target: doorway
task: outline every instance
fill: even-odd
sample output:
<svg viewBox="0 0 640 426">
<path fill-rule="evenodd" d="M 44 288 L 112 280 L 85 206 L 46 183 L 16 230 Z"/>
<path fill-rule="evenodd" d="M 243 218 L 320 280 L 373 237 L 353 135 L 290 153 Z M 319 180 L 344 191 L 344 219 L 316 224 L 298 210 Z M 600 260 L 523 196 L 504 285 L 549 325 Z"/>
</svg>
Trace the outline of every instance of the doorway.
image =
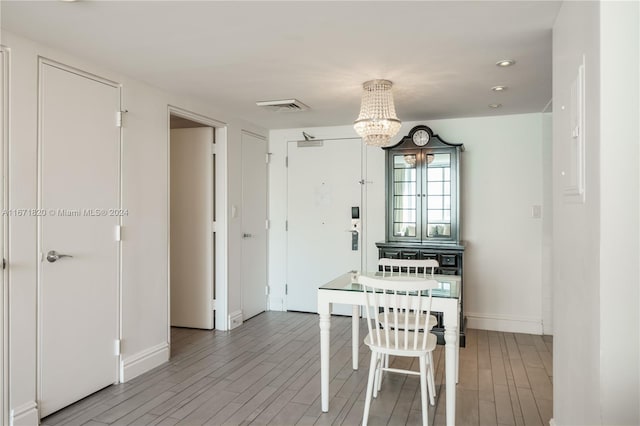
<svg viewBox="0 0 640 426">
<path fill-rule="evenodd" d="M 169 259 L 169 321 L 168 340 L 171 341 L 171 326 L 211 330 L 215 329 L 226 330 L 228 326 L 226 318 L 226 226 L 226 188 L 225 166 L 226 150 L 226 128 L 224 123 L 178 108 L 169 106 L 169 231 L 170 241 L 168 253 Z"/>
</svg>

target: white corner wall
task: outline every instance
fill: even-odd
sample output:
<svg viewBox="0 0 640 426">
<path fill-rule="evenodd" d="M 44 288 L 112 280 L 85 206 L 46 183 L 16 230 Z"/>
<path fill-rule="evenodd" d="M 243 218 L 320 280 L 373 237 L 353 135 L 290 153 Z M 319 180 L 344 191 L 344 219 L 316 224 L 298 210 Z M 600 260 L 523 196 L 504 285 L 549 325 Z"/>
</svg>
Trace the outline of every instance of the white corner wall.
<svg viewBox="0 0 640 426">
<path fill-rule="evenodd" d="M 599 106 L 599 2 L 564 2 L 555 22 L 553 30 L 553 236 L 554 340 L 553 360 L 554 370 L 554 419 L 558 425 L 600 424 L 599 377 L 599 273 L 600 201 L 599 168 L 600 123 Z M 573 203 L 563 195 L 562 172 L 568 170 L 570 159 L 566 149 L 571 137 L 569 108 L 571 86 L 585 55 L 586 90 L 585 142 L 586 148 L 586 200 L 584 204 Z"/>
<path fill-rule="evenodd" d="M 640 82 L 640 5 L 636 2 L 564 2 L 554 25 L 553 42 L 553 83 L 554 111 L 553 116 L 554 236 L 553 253 L 554 317 L 554 420 L 557 425 L 595 424 L 640 425 L 640 320 L 639 315 L 640 203 L 639 148 Z M 567 169 L 569 159 L 565 149 L 571 134 L 569 108 L 570 89 L 584 54 L 586 65 L 586 203 L 572 204 L 562 194 L 561 172 Z"/>
<path fill-rule="evenodd" d="M 123 140 L 123 206 L 130 214 L 124 218 L 122 253 L 121 327 L 123 343 L 122 374 L 125 380 L 142 373 L 168 359 L 168 119 L 168 106 L 172 105 L 227 123 L 227 206 L 241 205 L 240 138 L 243 129 L 262 135 L 268 134 L 264 129 L 229 116 L 222 110 L 186 97 L 170 94 L 84 60 L 27 40 L 18 35 L 2 31 L 2 43 L 11 51 L 10 76 L 9 208 L 36 208 L 37 78 L 38 55 L 43 56 L 121 83 L 123 87 L 123 108 L 129 111 L 124 117 Z M 32 424 L 36 415 L 36 223 L 34 217 L 11 218 L 9 228 L 10 344 L 10 411 L 16 416 L 15 421 Z M 228 312 L 240 309 L 239 275 L 240 239 L 239 219 L 230 218 L 227 212 L 229 289 Z M 227 324 L 216 324 L 225 329 Z"/>
<path fill-rule="evenodd" d="M 640 2 L 605 2 L 600 6 L 600 142 L 600 183 L 601 187 L 600 232 L 600 377 L 602 424 L 640 425 L 640 307 L 638 303 L 640 295 L 640 137 Z"/>
<path fill-rule="evenodd" d="M 532 205 L 544 206 L 542 171 L 543 163 L 542 113 L 520 115 L 411 122 L 404 123 L 396 138 L 404 137 L 415 124 L 426 124 L 444 139 L 451 142 L 464 143 L 465 151 L 462 155 L 462 197 L 461 201 L 462 237 L 467 243 L 465 254 L 465 313 L 468 319 L 467 327 L 542 334 L 542 219 L 532 219 Z M 283 226 L 286 216 L 286 169 L 284 165 L 287 140 L 300 140 L 302 129 L 319 138 L 356 136 L 351 125 L 322 128 L 274 130 L 270 132 L 270 151 L 273 155 L 269 173 L 270 187 L 270 217 L 272 221 L 269 248 L 269 284 L 271 288 L 271 309 L 281 309 L 286 275 L 286 234 Z M 384 166 L 384 151 L 372 147 L 367 152 L 368 223 L 369 235 L 365 235 L 368 268 L 375 268 L 377 256 L 375 242 L 384 240 L 385 215 Z"/>
</svg>

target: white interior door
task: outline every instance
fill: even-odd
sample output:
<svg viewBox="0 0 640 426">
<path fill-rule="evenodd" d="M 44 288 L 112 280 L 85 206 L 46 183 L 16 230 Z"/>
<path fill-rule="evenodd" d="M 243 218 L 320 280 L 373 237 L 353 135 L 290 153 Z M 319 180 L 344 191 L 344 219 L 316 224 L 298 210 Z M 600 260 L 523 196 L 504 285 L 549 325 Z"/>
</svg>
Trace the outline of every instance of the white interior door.
<svg viewBox="0 0 640 426">
<path fill-rule="evenodd" d="M 119 321 L 118 260 L 119 245 L 116 229 L 119 222 L 119 198 L 120 130 L 116 124 L 116 113 L 120 108 L 120 90 L 118 86 L 50 65 L 43 62 L 41 66 L 39 148 L 40 152 L 39 207 L 39 250 L 41 254 L 38 309 L 39 317 L 39 407 L 41 416 L 47 415 L 117 381 L 118 359 L 116 348 Z"/>
<path fill-rule="evenodd" d="M 266 228 L 267 212 L 267 144 L 265 140 L 248 133 L 242 132 L 242 208 L 241 212 L 243 237 L 242 242 L 242 263 L 241 276 L 242 298 L 242 312 L 244 321 L 266 310 L 267 302 L 267 232 Z"/>
<path fill-rule="evenodd" d="M 317 312 L 317 288 L 347 271 L 361 269 L 362 237 L 358 234 L 358 250 L 352 250 L 352 207 L 362 207 L 362 143 L 360 139 L 324 140 L 321 146 L 306 146 L 310 144 L 288 142 L 288 175 L 287 285 L 286 310 Z M 335 306 L 334 313 L 352 314 L 351 307 L 343 308 Z M 364 213 L 361 208 L 360 217 Z"/>
<path fill-rule="evenodd" d="M 214 129 L 210 127 L 173 129 L 170 135 L 170 177 L 171 181 L 170 190 L 170 228 L 171 260 L 170 264 L 171 314 L 171 326 L 207 329 L 214 329 L 214 313 L 213 309 L 214 285 L 213 215 L 214 201 L 213 157 Z"/>
</svg>

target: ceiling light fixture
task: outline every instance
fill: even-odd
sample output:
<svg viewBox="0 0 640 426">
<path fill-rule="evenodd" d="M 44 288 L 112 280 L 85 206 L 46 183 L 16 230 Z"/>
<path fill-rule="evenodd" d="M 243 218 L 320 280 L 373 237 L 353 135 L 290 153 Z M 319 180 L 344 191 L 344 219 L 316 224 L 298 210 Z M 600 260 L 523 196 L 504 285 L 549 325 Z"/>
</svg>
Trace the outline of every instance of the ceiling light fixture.
<svg viewBox="0 0 640 426">
<path fill-rule="evenodd" d="M 496 63 L 497 66 L 502 67 L 508 67 L 513 65 L 517 62 L 515 60 L 511 59 L 504 59 L 497 62 Z"/>
<path fill-rule="evenodd" d="M 507 86 L 502 86 L 498 85 L 500 86 L 495 86 L 490 89 L 495 92 L 500 92 L 505 91 L 507 90 Z"/>
<path fill-rule="evenodd" d="M 502 104 L 498 103 L 494 103 L 487 105 L 491 108 L 498 108 L 502 107 Z"/>
<path fill-rule="evenodd" d="M 360 114 L 354 124 L 354 128 L 358 134 L 362 137 L 365 144 L 375 146 L 381 147 L 390 145 L 390 139 L 397 134 L 400 129 L 401 122 L 397 117 L 394 104 L 392 92 L 392 81 L 379 79 L 368 81 L 363 84 L 363 90 Z"/>
</svg>

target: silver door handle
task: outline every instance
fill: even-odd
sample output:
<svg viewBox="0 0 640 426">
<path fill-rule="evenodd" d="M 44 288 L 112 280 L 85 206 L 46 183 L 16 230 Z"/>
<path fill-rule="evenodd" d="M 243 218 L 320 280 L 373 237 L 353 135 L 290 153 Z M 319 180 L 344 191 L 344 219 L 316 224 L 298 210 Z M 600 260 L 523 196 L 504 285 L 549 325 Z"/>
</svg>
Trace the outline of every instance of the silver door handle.
<svg viewBox="0 0 640 426">
<path fill-rule="evenodd" d="M 251 238 L 252 236 L 252 234 L 247 233 L 243 233 L 242 237 L 245 238 Z"/>
<path fill-rule="evenodd" d="M 51 263 L 55 262 L 61 258 L 66 257 L 72 258 L 73 256 L 65 254 L 60 254 L 53 250 L 52 250 L 48 252 L 46 257 L 47 261 Z"/>
</svg>

